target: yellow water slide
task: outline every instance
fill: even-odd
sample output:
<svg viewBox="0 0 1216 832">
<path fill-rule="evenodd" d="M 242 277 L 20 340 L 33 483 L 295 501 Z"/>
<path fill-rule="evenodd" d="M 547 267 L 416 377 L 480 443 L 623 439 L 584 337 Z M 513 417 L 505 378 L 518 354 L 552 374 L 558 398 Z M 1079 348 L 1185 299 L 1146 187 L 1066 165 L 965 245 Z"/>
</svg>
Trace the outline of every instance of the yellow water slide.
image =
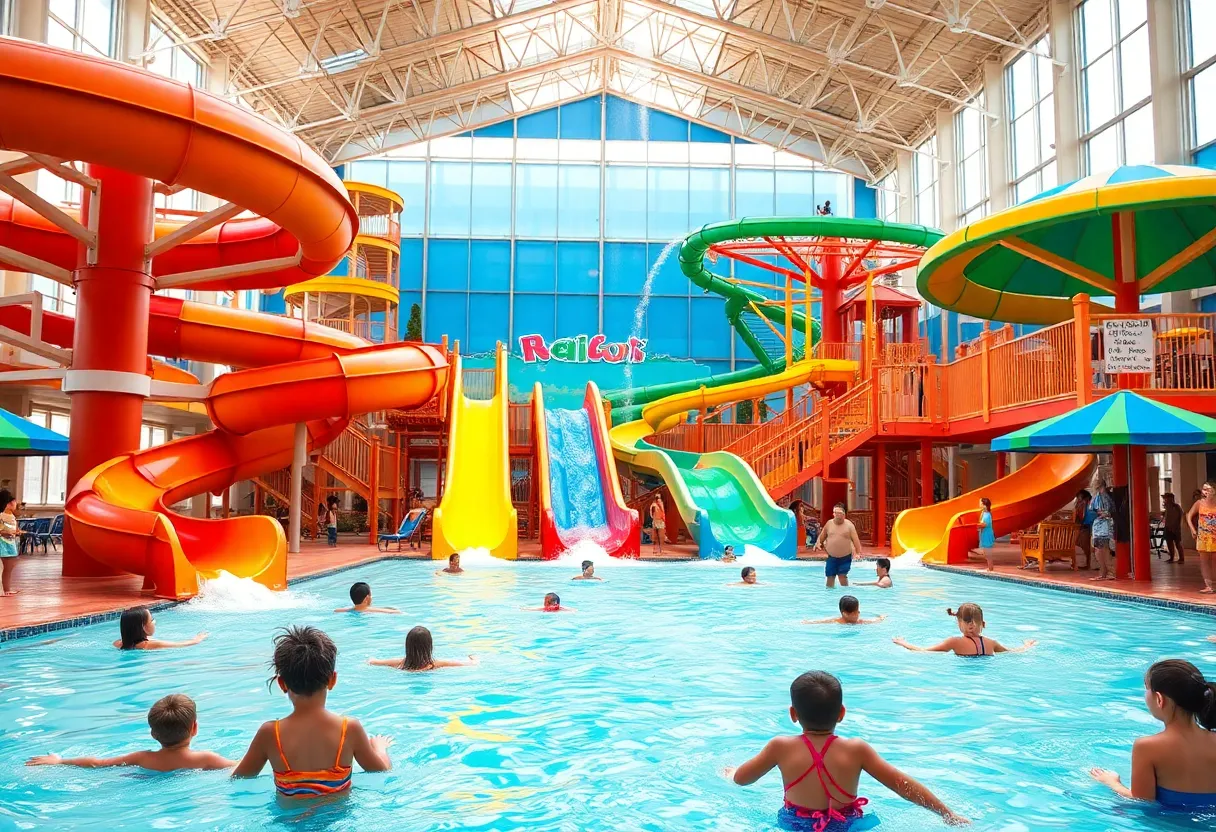
<svg viewBox="0 0 1216 832">
<path fill-rule="evenodd" d="M 484 548 L 497 558 L 516 559 L 518 540 L 517 514 L 511 500 L 508 426 L 507 354 L 501 341 L 497 346 L 493 378 L 489 399 L 477 397 L 480 391 L 467 388 L 460 356 L 455 357 L 449 443 L 442 500 L 434 515 L 432 557 L 445 560 L 450 554 L 473 548 Z"/>
</svg>

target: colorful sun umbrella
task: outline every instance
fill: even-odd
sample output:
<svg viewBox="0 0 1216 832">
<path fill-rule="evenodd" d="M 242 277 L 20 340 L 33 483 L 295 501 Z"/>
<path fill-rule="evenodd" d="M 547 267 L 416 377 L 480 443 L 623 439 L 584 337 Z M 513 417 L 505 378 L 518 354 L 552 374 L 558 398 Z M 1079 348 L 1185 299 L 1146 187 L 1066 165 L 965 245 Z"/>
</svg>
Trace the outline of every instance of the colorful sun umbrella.
<svg viewBox="0 0 1216 832">
<path fill-rule="evenodd" d="M 925 254 L 918 269 L 918 290 L 928 301 L 943 308 L 987 319 L 1016 323 L 1049 324 L 1073 317 L 1071 297 L 1080 294 L 1124 298 L 1119 311 L 1132 312 L 1139 295 L 1184 290 L 1216 285 L 1216 171 L 1190 166 L 1134 165 L 1091 176 L 1047 191 L 1032 199 L 978 221 L 943 238 Z"/>
<path fill-rule="evenodd" d="M 1216 420 L 1205 416 L 1155 401 L 1129 391 L 1119 391 L 1078 409 L 1047 419 L 993 440 L 990 447 L 997 451 L 1060 452 L 1086 452 L 1114 446 L 1142 446 L 1150 452 L 1167 452 L 1177 450 L 1196 451 L 1216 448 Z"/>
<path fill-rule="evenodd" d="M 64 455 L 68 454 L 68 438 L 0 408 L 0 456 L 41 456 Z"/>
</svg>

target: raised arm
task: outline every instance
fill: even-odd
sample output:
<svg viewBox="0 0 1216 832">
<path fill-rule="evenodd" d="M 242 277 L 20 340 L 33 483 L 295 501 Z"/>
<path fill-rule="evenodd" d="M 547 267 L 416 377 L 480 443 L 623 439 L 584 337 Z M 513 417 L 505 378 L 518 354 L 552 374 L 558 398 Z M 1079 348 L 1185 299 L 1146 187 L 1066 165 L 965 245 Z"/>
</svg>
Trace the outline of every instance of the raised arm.
<svg viewBox="0 0 1216 832">
<path fill-rule="evenodd" d="M 369 737 L 361 724 L 358 720 L 350 719 L 347 730 L 347 740 L 351 742 L 354 758 L 363 770 L 369 772 L 379 772 L 391 770 L 392 765 L 388 750 L 394 741 L 390 738 L 381 736 Z"/>
<path fill-rule="evenodd" d="M 1112 771 L 1095 768 L 1089 772 L 1094 779 L 1110 788 L 1117 794 L 1125 798 L 1149 801 L 1156 801 L 1156 785 L 1155 768 L 1146 742 L 1148 738 L 1142 738 L 1134 742 L 1132 753 L 1132 772 L 1131 777 L 1132 785 L 1130 789 L 1123 785 L 1118 774 Z"/>
<path fill-rule="evenodd" d="M 392 658 L 390 659 L 368 659 L 368 664 L 375 666 L 385 666 L 400 669 L 404 667 L 404 658 Z"/>
<path fill-rule="evenodd" d="M 479 661 L 474 655 L 469 655 L 466 660 L 433 660 L 433 668 L 456 667 L 473 666 L 479 664 Z"/>
<path fill-rule="evenodd" d="M 1024 653 L 1036 646 L 1038 642 L 1033 639 L 1027 639 L 1021 646 L 1013 648 L 1007 648 L 995 640 L 992 640 L 994 654 L 999 653 Z"/>
<path fill-rule="evenodd" d="M 860 624 L 875 624 L 880 623 L 885 620 L 887 616 L 885 614 L 881 614 L 873 619 L 861 619 L 857 622 Z"/>
<path fill-rule="evenodd" d="M 273 742 L 273 723 L 264 723 L 257 731 L 247 751 L 232 773 L 233 777 L 253 777 L 258 776 L 268 761 L 268 745 Z"/>
<path fill-rule="evenodd" d="M 864 748 L 862 769 L 880 783 L 904 799 L 936 813 L 952 825 L 968 824 L 969 820 L 954 813 L 927 788 L 883 759 L 875 750 L 866 743 L 862 743 Z"/>
<path fill-rule="evenodd" d="M 948 639 L 932 647 L 920 647 L 911 644 L 901 637 L 893 638 L 894 643 L 912 651 L 921 652 L 950 652 L 954 646 L 954 638 Z"/>
<path fill-rule="evenodd" d="M 142 649 L 171 649 L 182 648 L 197 645 L 207 638 L 208 633 L 201 632 L 194 637 L 188 640 L 178 642 L 149 639 L 143 643 Z"/>
<path fill-rule="evenodd" d="M 829 618 L 810 620 L 803 620 L 800 624 L 808 625 L 831 624 L 838 623 L 839 619 L 837 616 Z"/>
<path fill-rule="evenodd" d="M 89 768 L 137 765 L 140 752 L 136 752 L 128 754 L 109 758 L 90 757 L 63 758 L 56 754 L 51 754 L 36 756 L 27 760 L 26 766 L 65 765 L 69 766 Z"/>
<path fill-rule="evenodd" d="M 397 615 L 402 614 L 401 611 L 396 608 L 390 607 L 370 607 L 364 612 L 372 613 L 389 614 L 393 614 Z"/>
<path fill-rule="evenodd" d="M 750 785 L 758 781 L 776 766 L 778 762 L 777 749 L 777 739 L 769 741 L 757 755 L 734 770 L 732 779 L 735 784 L 743 786 Z"/>
</svg>

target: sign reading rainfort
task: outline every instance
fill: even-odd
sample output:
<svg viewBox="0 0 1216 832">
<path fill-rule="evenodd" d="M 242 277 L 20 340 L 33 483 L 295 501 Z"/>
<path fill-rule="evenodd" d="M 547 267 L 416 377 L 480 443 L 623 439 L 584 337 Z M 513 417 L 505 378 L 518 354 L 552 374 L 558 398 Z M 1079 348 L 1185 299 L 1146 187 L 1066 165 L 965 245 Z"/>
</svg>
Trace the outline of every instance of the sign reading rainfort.
<svg viewBox="0 0 1216 832">
<path fill-rule="evenodd" d="M 1119 373 L 1153 373 L 1153 334 L 1150 319 L 1143 319 L 1109 319 L 1103 321 L 1103 336 L 1105 371 L 1112 374 Z"/>
<path fill-rule="evenodd" d="M 583 335 L 559 339 L 547 343 L 542 335 L 525 335 L 519 337 L 520 352 L 525 363 L 556 361 L 570 363 L 642 363 L 645 359 L 646 339 L 632 337 L 624 342 L 609 342 L 603 334 Z"/>
</svg>

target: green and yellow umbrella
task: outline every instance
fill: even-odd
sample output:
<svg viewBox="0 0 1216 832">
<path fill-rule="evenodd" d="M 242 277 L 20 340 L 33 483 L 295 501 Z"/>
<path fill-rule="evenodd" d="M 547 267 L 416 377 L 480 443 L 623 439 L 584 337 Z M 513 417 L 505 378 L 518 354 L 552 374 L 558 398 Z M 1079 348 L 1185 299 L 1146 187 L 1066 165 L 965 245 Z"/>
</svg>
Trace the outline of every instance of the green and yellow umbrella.
<svg viewBox="0 0 1216 832">
<path fill-rule="evenodd" d="M 1118 312 L 1136 312 L 1140 294 L 1175 291 L 1216 285 L 1216 171 L 1189 166 L 1141 165 L 1123 167 L 1051 189 L 1028 201 L 978 221 L 945 237 L 927 251 L 918 268 L 918 290 L 927 300 L 940 307 L 986 319 L 1023 324 L 1051 324 L 1073 317 L 1071 297 L 1080 294 L 1115 297 Z M 1095 311 L 1110 313 L 1110 309 L 1094 306 Z"/>
<path fill-rule="evenodd" d="M 68 451 L 68 438 L 0 408 L 0 456 L 43 456 L 66 455 Z"/>
</svg>

